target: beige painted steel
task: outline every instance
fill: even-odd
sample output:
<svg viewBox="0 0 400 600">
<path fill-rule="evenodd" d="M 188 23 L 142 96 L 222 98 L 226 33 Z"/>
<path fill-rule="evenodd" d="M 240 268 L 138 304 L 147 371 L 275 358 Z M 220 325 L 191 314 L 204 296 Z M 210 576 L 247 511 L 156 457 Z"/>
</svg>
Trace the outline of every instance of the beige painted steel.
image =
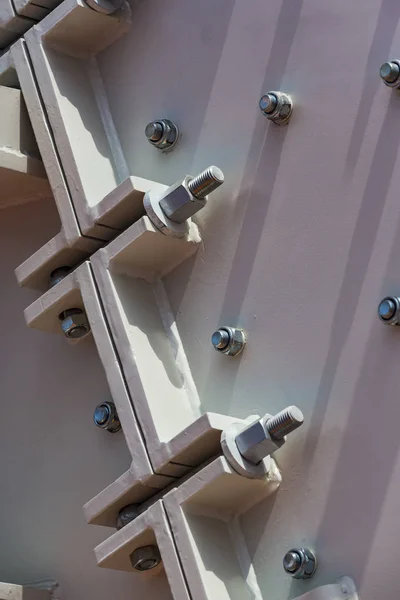
<svg viewBox="0 0 400 600">
<path fill-rule="evenodd" d="M 7 583 L 0 582 L 0 600 L 51 600 L 52 595 L 51 591 L 37 589 L 19 585 Z"/>
</svg>

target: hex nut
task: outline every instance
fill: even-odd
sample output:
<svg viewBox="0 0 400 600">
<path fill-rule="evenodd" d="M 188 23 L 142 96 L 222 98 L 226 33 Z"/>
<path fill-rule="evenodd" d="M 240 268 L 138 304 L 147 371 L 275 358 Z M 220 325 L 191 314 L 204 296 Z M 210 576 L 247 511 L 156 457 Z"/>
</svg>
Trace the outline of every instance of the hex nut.
<svg viewBox="0 0 400 600">
<path fill-rule="evenodd" d="M 84 311 L 80 309 L 69 309 L 60 313 L 59 318 L 62 330 L 65 336 L 70 339 L 78 339 L 86 336 L 90 331 L 90 325 Z"/>
<path fill-rule="evenodd" d="M 135 570 L 142 571 L 147 571 L 152 569 L 159 565 L 161 561 L 161 556 L 158 547 L 154 545 L 150 545 L 148 546 L 140 547 L 133 551 L 130 557 L 130 561 L 132 566 Z"/>
<path fill-rule="evenodd" d="M 231 356 L 236 356 L 242 352 L 246 344 L 246 339 L 244 331 L 242 329 L 226 326 L 224 326 L 219 328 L 216 332 L 214 332 L 211 339 L 214 347 L 216 351 Z M 216 339 L 216 334 L 220 334 L 221 338 L 225 338 L 227 332 L 229 339 L 224 347 L 220 347 L 215 343 Z"/>
<path fill-rule="evenodd" d="M 271 91 L 261 97 L 259 104 L 260 109 L 267 119 L 278 125 L 284 125 L 288 123 L 293 111 L 293 102 L 290 96 L 284 93 L 277 91 Z M 276 104 L 271 102 L 272 97 L 276 99 Z"/>
<path fill-rule="evenodd" d="M 167 189 L 160 201 L 160 206 L 164 214 L 172 221 L 178 223 L 182 223 L 191 217 L 202 208 L 206 205 L 207 199 L 198 199 L 192 194 L 188 188 L 188 184 L 192 178 L 187 176 L 182 180 L 178 181 Z"/>
<path fill-rule="evenodd" d="M 114 403 L 110 402 L 103 402 L 96 407 L 94 412 L 93 419 L 96 426 L 102 429 L 104 429 L 112 433 L 117 433 L 121 428 L 121 424 L 117 412 L 116 408 Z"/>
<path fill-rule="evenodd" d="M 288 551 L 283 558 L 283 565 L 285 572 L 292 576 L 294 579 L 306 579 L 310 578 L 315 574 L 317 567 L 317 560 L 314 552 L 307 548 L 295 548 Z"/>
<path fill-rule="evenodd" d="M 165 152 L 170 150 L 177 144 L 179 137 L 179 131 L 177 126 L 173 122 L 168 119 L 159 119 L 148 124 L 145 129 L 145 134 L 150 144 L 160 150 Z M 153 135 L 149 134 L 158 126 L 160 130 L 160 136 L 154 136 L 155 139 L 152 139 Z"/>
</svg>

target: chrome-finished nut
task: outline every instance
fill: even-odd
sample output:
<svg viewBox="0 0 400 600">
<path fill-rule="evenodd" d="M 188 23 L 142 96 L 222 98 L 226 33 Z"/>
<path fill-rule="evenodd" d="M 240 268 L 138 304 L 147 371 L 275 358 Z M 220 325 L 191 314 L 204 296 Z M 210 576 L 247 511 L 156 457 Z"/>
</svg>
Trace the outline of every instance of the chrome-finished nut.
<svg viewBox="0 0 400 600">
<path fill-rule="evenodd" d="M 139 514 L 139 504 L 129 504 L 120 510 L 117 518 L 116 525 L 117 530 L 121 529 L 127 525 L 136 518 Z"/>
<path fill-rule="evenodd" d="M 382 299 L 378 307 L 378 315 L 381 321 L 386 324 L 391 325 L 400 325 L 400 298 L 393 296 L 394 297 L 389 296 Z"/>
<path fill-rule="evenodd" d="M 103 402 L 96 407 L 94 411 L 93 418 L 95 425 L 100 428 L 104 429 L 112 433 L 115 433 L 121 429 L 121 424 L 117 412 L 116 408 L 114 403 L 110 402 Z"/>
<path fill-rule="evenodd" d="M 176 144 L 179 138 L 179 131 L 177 126 L 171 121 L 167 119 L 161 119 L 150 122 L 146 127 L 145 132 L 146 137 L 151 144 L 159 150 L 168 151 L 172 149 Z"/>
<path fill-rule="evenodd" d="M 230 356 L 235 356 L 241 353 L 245 347 L 246 341 L 245 332 L 241 329 L 227 326 L 223 326 L 217 330 L 212 335 L 211 340 L 214 347 L 217 351 Z"/>
<path fill-rule="evenodd" d="M 317 560 L 315 555 L 309 548 L 295 548 L 288 551 L 283 558 L 283 566 L 286 573 L 287 573 L 296 579 L 306 579 L 310 578 L 314 575 L 317 568 Z"/>
<path fill-rule="evenodd" d="M 259 105 L 260 109 L 267 118 L 278 125 L 284 125 L 288 123 L 293 111 L 293 102 L 290 96 L 284 93 L 277 91 L 271 91 L 260 98 Z"/>
<path fill-rule="evenodd" d="M 158 547 L 153 545 L 137 548 L 130 556 L 130 561 L 132 566 L 135 570 L 142 571 L 147 571 L 154 568 L 160 564 L 161 560 L 161 556 Z"/>
<path fill-rule="evenodd" d="M 188 185 L 192 178 L 190 176 L 186 176 L 183 180 L 178 181 L 167 189 L 160 201 L 160 206 L 167 217 L 172 221 L 178 223 L 182 223 L 191 217 L 206 205 L 207 198 L 203 199 L 196 198 L 189 190 Z"/>
<path fill-rule="evenodd" d="M 90 332 L 90 326 L 86 314 L 82 309 L 72 308 L 73 309 L 68 309 L 59 314 L 59 318 L 62 330 L 65 336 L 70 339 L 76 339 L 84 337 Z"/>
<path fill-rule="evenodd" d="M 389 87 L 394 88 L 400 88 L 400 61 L 396 60 L 386 61 L 381 67 L 380 70 L 380 76 L 384 84 Z"/>
</svg>

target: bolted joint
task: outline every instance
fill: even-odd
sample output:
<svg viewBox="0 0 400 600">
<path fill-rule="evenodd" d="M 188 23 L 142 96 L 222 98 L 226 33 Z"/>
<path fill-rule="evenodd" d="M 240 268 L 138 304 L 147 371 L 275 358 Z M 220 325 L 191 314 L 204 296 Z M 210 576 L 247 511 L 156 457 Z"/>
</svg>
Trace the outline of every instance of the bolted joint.
<svg viewBox="0 0 400 600">
<path fill-rule="evenodd" d="M 90 325 L 84 310 L 77 308 L 72 308 L 64 311 L 59 314 L 59 319 L 61 324 L 61 328 L 65 336 L 69 339 L 77 339 L 85 337 L 90 331 Z"/>
<path fill-rule="evenodd" d="M 124 3 L 124 0 L 84 0 L 84 1 L 88 7 L 97 12 L 108 15 L 111 15 L 121 9 Z"/>
<path fill-rule="evenodd" d="M 52 271 L 50 275 L 49 284 L 49 288 L 51 288 L 58 284 L 61 281 L 71 272 L 71 267 L 65 266 L 61 266 Z"/>
<path fill-rule="evenodd" d="M 244 349 L 246 342 L 245 332 L 241 329 L 225 326 L 215 331 L 212 335 L 211 340 L 214 347 L 218 352 L 231 356 L 235 356 L 241 353 Z"/>
<path fill-rule="evenodd" d="M 120 530 L 134 520 L 139 514 L 139 504 L 129 504 L 120 510 L 117 518 L 116 525 L 117 530 Z"/>
<path fill-rule="evenodd" d="M 110 402 L 103 402 L 96 407 L 94 411 L 93 418 L 95 425 L 100 428 L 108 431 L 111 433 L 115 433 L 121 429 L 121 424 L 117 412 L 116 408 L 114 403 Z"/>
<path fill-rule="evenodd" d="M 262 418 L 252 423 L 238 433 L 235 439 L 236 445 L 241 455 L 250 462 L 256 465 L 280 448 L 286 441 L 285 436 L 301 426 L 304 421 L 304 416 L 300 409 L 294 406 L 290 406 L 274 416 L 266 415 Z"/>
<path fill-rule="evenodd" d="M 306 579 L 310 578 L 315 574 L 317 567 L 317 560 L 315 555 L 309 548 L 295 548 L 288 551 L 283 558 L 283 566 L 286 573 L 287 573 L 296 579 Z"/>
<path fill-rule="evenodd" d="M 378 307 L 378 315 L 381 321 L 386 324 L 395 326 L 400 324 L 400 298 L 393 296 L 389 296 L 382 299 Z"/>
<path fill-rule="evenodd" d="M 381 67 L 380 70 L 380 76 L 386 86 L 394 88 L 400 88 L 400 61 L 396 60 L 386 61 Z"/>
<path fill-rule="evenodd" d="M 145 129 L 145 135 L 151 145 L 160 150 L 167 151 L 172 149 L 176 144 L 179 138 L 179 132 L 177 126 L 171 121 L 167 119 L 161 119 L 149 122 Z"/>
<path fill-rule="evenodd" d="M 159 202 L 161 208 L 166 217 L 172 221 L 178 223 L 182 223 L 191 217 L 204 207 L 207 202 L 209 194 L 222 185 L 224 178 L 223 172 L 217 167 L 211 166 L 194 178 L 187 176 L 182 180 L 169 187 L 164 193 Z"/>
<path fill-rule="evenodd" d="M 293 102 L 290 96 L 284 93 L 277 91 L 272 91 L 262 96 L 259 102 L 259 106 L 262 113 L 271 121 L 278 125 L 284 125 L 288 123 L 293 111 Z"/>
<path fill-rule="evenodd" d="M 158 547 L 154 545 L 147 546 L 141 547 L 133 551 L 130 557 L 130 561 L 132 566 L 135 570 L 142 571 L 147 571 L 153 569 L 161 563 L 161 556 Z"/>
</svg>

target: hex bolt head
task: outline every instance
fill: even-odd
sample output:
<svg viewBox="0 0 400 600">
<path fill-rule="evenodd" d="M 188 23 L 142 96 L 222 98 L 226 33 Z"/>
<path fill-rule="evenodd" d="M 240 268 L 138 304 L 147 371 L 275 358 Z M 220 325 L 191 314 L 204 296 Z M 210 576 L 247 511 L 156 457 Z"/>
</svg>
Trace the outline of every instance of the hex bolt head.
<svg viewBox="0 0 400 600">
<path fill-rule="evenodd" d="M 139 513 L 139 504 L 129 504 L 120 510 L 117 518 L 116 525 L 117 530 L 121 529 L 127 525 L 137 517 Z"/>
<path fill-rule="evenodd" d="M 244 330 L 232 327 L 224 326 L 214 332 L 211 337 L 211 341 L 214 347 L 217 351 L 230 356 L 236 356 L 242 352 L 246 343 L 246 339 Z"/>
<path fill-rule="evenodd" d="M 111 433 L 115 433 L 121 429 L 121 423 L 120 423 L 115 405 L 111 402 L 103 402 L 95 408 L 93 416 L 93 420 L 96 426 L 100 428 L 108 431 Z"/>
<path fill-rule="evenodd" d="M 161 561 L 161 556 L 158 547 L 153 545 L 150 545 L 135 549 L 130 556 L 130 561 L 132 566 L 135 570 L 142 571 L 147 571 L 152 569 L 159 565 Z"/>
<path fill-rule="evenodd" d="M 378 309 L 378 315 L 381 321 L 386 324 L 393 325 L 400 325 L 400 298 L 394 296 L 392 297 L 387 297 L 383 298 L 379 304 Z"/>
<path fill-rule="evenodd" d="M 390 87 L 397 87 L 400 83 L 400 65 L 399 61 L 387 61 L 381 66 L 380 71 L 380 76 L 385 84 Z"/>
<path fill-rule="evenodd" d="M 261 97 L 259 104 L 261 112 L 271 121 L 278 125 L 284 125 L 288 123 L 293 111 L 293 102 L 290 96 L 285 93 L 277 91 L 271 91 Z"/>
<path fill-rule="evenodd" d="M 70 339 L 77 339 L 85 337 L 90 331 L 90 325 L 84 310 L 77 308 L 72 308 L 61 312 L 59 315 L 62 330 L 65 336 Z"/>
<path fill-rule="evenodd" d="M 283 558 L 283 566 L 286 573 L 287 573 L 296 579 L 306 579 L 310 578 L 314 575 L 317 568 L 317 560 L 315 555 L 309 548 L 296 548 L 288 551 Z"/>
<path fill-rule="evenodd" d="M 179 138 L 179 131 L 176 125 L 168 119 L 160 119 L 148 123 L 145 128 L 145 136 L 152 145 L 158 149 L 164 151 L 171 150 L 176 144 Z"/>
<path fill-rule="evenodd" d="M 49 284 L 49 288 L 53 287 L 66 277 L 71 271 L 71 267 L 66 266 L 62 266 L 53 270 L 50 275 Z"/>
</svg>

